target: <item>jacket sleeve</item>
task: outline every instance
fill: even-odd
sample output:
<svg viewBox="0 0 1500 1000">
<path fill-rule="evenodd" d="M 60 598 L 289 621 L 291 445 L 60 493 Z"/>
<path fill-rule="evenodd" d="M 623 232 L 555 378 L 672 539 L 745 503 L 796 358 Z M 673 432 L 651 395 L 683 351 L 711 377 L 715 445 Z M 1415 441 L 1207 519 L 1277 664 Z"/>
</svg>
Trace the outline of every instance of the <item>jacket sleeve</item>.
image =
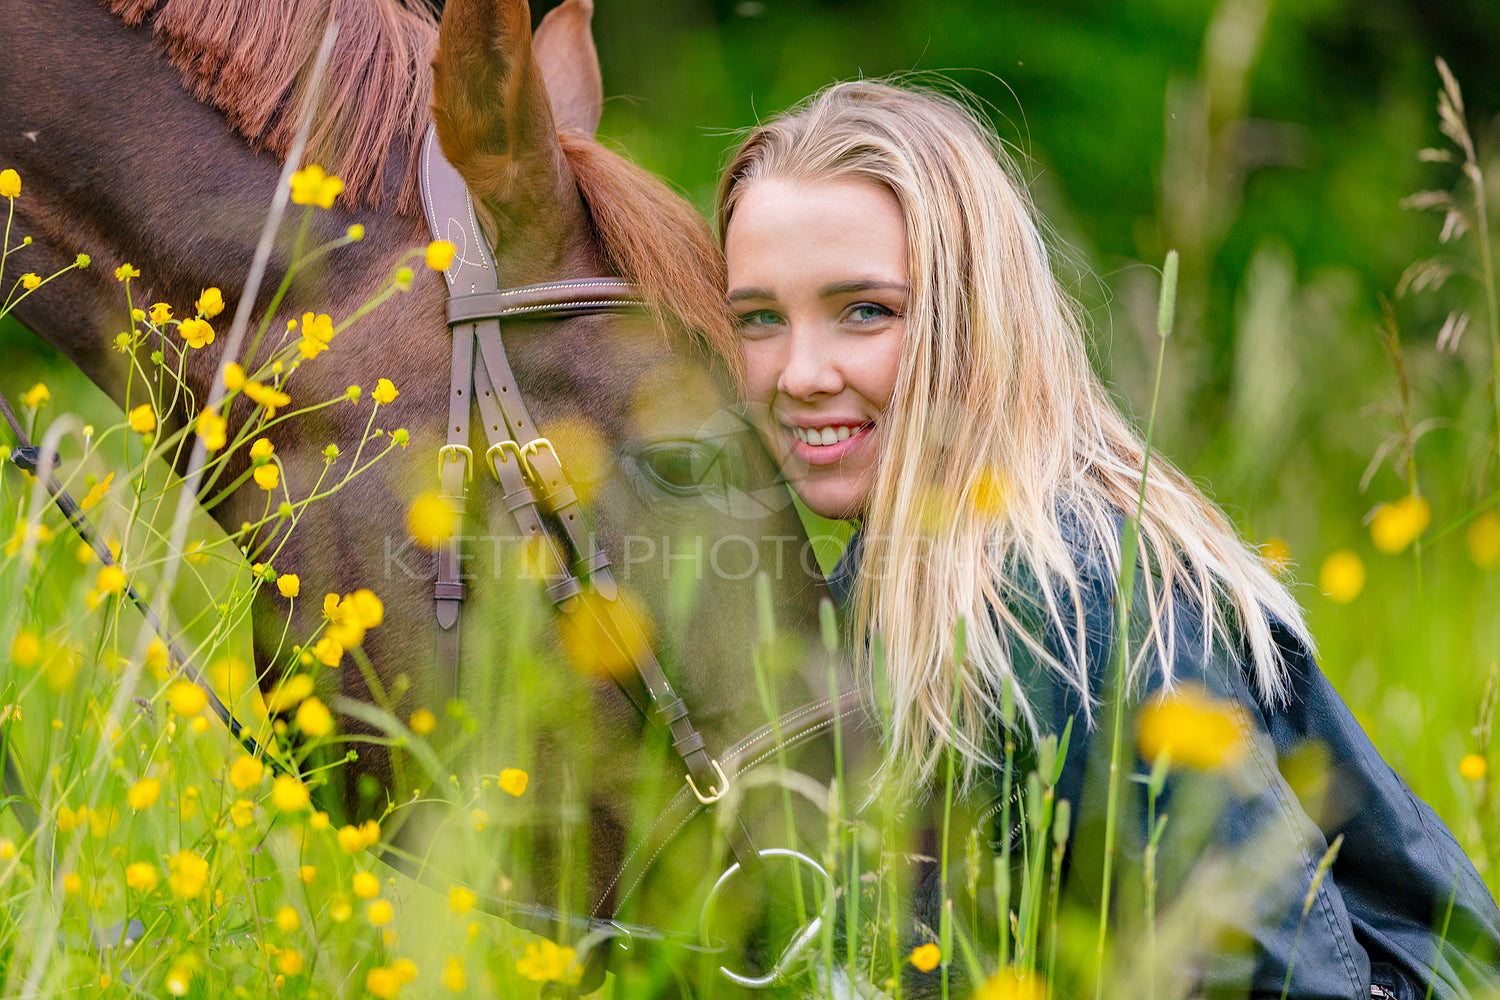
<svg viewBox="0 0 1500 1000">
<path fill-rule="evenodd" d="M 1401 1000 L 1422 1000 L 1430 981 L 1434 997 L 1464 999 L 1500 985 L 1500 912 L 1467 857 L 1432 810 L 1417 799 L 1382 759 L 1307 651 L 1288 629 L 1274 628 L 1289 670 L 1288 702 L 1271 707 L 1253 690 L 1243 649 L 1206 648 L 1201 620 L 1187 599 L 1180 600 L 1170 686 L 1176 693 L 1195 687 L 1236 716 L 1246 740 L 1234 767 L 1174 767 L 1155 804 L 1155 814 L 1168 816 L 1155 860 L 1155 901 L 1159 965 L 1191 995 L 1280 997 L 1285 983 L 1292 998 L 1370 998 L 1372 978 Z M 1041 730 L 1059 732 L 1071 716 L 1074 730 L 1056 794 L 1075 805 L 1065 876 L 1071 895 L 1096 903 L 1100 896 L 1114 701 L 1113 580 L 1084 578 L 1090 705 L 1047 670 L 1017 668 Z M 1122 776 L 1112 910 L 1121 942 L 1138 932 L 1147 903 L 1144 876 L 1152 808 L 1144 778 L 1152 765 L 1138 755 L 1136 736 L 1141 708 L 1161 703 L 1166 674 L 1159 661 L 1149 664 L 1123 711 Z M 1336 837 L 1344 837 L 1330 871 L 1318 880 L 1319 863 Z"/>
</svg>

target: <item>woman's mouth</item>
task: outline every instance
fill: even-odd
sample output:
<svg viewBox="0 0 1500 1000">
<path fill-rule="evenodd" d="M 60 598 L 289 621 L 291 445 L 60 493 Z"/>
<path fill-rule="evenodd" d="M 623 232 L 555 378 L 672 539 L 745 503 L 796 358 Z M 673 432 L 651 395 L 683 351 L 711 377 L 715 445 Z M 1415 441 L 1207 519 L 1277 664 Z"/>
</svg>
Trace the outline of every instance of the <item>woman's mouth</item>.
<svg viewBox="0 0 1500 1000">
<path fill-rule="evenodd" d="M 793 453 L 799 458 L 811 464 L 824 464 L 838 460 L 868 437 L 874 426 L 873 421 L 860 424 L 838 423 L 813 427 L 786 425 L 786 429 L 793 440 Z"/>
</svg>

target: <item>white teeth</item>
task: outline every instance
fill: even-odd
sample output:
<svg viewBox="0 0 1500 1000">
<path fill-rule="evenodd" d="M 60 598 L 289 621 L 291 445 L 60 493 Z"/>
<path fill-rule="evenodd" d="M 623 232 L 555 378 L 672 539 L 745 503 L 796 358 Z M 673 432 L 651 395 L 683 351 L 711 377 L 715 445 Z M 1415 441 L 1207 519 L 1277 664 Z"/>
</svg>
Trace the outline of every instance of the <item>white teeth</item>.
<svg viewBox="0 0 1500 1000">
<path fill-rule="evenodd" d="M 795 426 L 789 428 L 793 436 L 798 440 L 817 447 L 826 447 L 846 440 L 859 431 L 863 425 L 857 426 L 838 425 L 819 428 L 806 428 Z"/>
</svg>

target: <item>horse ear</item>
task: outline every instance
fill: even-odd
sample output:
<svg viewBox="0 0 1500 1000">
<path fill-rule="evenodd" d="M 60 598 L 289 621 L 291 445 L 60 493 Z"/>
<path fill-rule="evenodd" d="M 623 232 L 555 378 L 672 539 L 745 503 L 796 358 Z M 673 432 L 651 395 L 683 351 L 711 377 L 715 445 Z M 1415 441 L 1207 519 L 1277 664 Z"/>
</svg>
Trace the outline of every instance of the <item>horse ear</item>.
<svg viewBox="0 0 1500 1000">
<path fill-rule="evenodd" d="M 500 224 L 546 224 L 547 219 L 562 214 L 578 197 L 559 143 L 541 67 L 534 56 L 527 0 L 449 0 L 445 5 L 433 67 L 433 118 L 444 155 L 463 176 L 471 191 L 488 205 Z"/>
<path fill-rule="evenodd" d="M 566 0 L 562 4 L 547 13 L 536 32 L 533 45 L 536 59 L 541 68 L 558 128 L 574 129 L 591 138 L 595 134 L 601 115 L 603 95 L 601 74 L 591 29 L 593 0 Z"/>
</svg>

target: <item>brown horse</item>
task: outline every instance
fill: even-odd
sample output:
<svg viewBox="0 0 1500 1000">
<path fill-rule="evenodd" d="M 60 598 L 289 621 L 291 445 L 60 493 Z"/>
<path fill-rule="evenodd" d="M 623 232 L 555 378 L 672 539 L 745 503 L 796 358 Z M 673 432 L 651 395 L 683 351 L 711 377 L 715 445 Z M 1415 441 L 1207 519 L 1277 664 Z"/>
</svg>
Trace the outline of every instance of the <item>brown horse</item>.
<svg viewBox="0 0 1500 1000">
<path fill-rule="evenodd" d="M 732 748 L 771 716 L 828 695 L 828 667 L 797 634 L 814 626 L 821 585 L 803 547 L 803 531 L 764 457 L 737 436 L 703 430 L 735 397 L 737 352 L 722 304 L 720 259 L 699 217 L 661 183 L 592 140 L 602 98 L 586 0 L 570 0 L 549 14 L 533 41 L 525 0 L 449 0 L 441 26 L 421 7 L 382 0 L 72 0 L 0 0 L 8 50 L 0 72 L 0 161 L 26 178 L 16 229 L 35 240 L 27 266 L 43 274 L 86 252 L 95 266 L 33 294 L 17 315 L 122 403 L 127 361 L 110 344 L 125 320 L 115 266 L 137 264 L 145 300 L 184 304 L 216 284 L 234 313 L 257 233 L 306 101 L 316 39 L 331 16 L 341 23 L 303 162 L 319 162 L 348 183 L 338 208 L 313 216 L 313 239 L 331 240 L 358 222 L 368 235 L 294 281 L 278 315 L 347 314 L 429 238 L 417 207 L 417 149 L 431 112 L 444 152 L 473 192 L 502 286 L 615 275 L 637 286 L 645 307 L 630 314 L 507 323 L 505 340 L 521 391 L 586 496 L 596 533 L 709 749 L 733 774 L 768 756 Z M 323 676 L 324 696 L 349 708 L 341 729 L 359 758 L 335 777 L 329 797 L 353 814 L 385 814 L 401 849 L 432 872 L 494 891 L 563 911 L 682 928 L 726 862 L 712 820 L 698 819 L 659 857 L 660 843 L 686 813 L 681 761 L 606 677 L 573 668 L 587 656 L 552 627 L 535 581 L 518 576 L 514 528 L 480 465 L 469 505 L 466 626 L 459 694 L 465 708 L 447 760 L 473 804 L 497 793 L 481 778 L 513 763 L 531 771 L 531 788 L 501 856 L 431 852 L 431 828 L 405 806 L 413 792 L 433 790 L 358 708 L 374 701 L 367 678 L 348 661 Z M 271 586 L 260 590 L 255 610 L 256 666 L 266 687 L 289 667 L 274 656 L 289 614 L 292 635 L 312 634 L 320 594 L 369 587 L 384 600 L 385 620 L 363 646 L 401 721 L 423 706 L 443 715 L 435 672 L 434 556 L 405 537 L 404 516 L 414 496 L 434 488 L 450 361 L 442 282 L 428 271 L 406 294 L 341 333 L 328 354 L 303 367 L 294 392 L 310 401 L 388 376 L 400 387 L 388 420 L 411 429 L 412 446 L 305 515 L 276 557 L 277 570 L 299 574 L 303 596 L 294 607 Z M 352 454 L 367 414 L 351 404 L 270 431 L 292 493 L 308 490 L 331 443 Z M 740 804 L 760 846 L 792 846 L 778 795 L 759 791 Z M 734 441 L 738 499 L 783 497 L 782 502 L 726 503 L 724 487 L 679 474 Z M 770 576 L 770 610 L 792 641 L 759 648 L 764 688 L 756 683 L 757 574 Z M 224 362 L 219 343 L 188 355 L 186 385 L 205 400 Z M 228 533 L 260 514 L 265 494 L 243 488 L 211 512 Z M 281 241 L 253 309 L 259 321 L 289 264 Z M 827 746 L 795 765 L 827 778 Z M 821 840 L 825 821 L 816 811 L 798 819 Z M 742 901 L 750 941 L 762 917 Z M 669 825 L 656 822 L 669 803 L 680 807 Z M 775 808 L 747 804 L 763 793 Z"/>
</svg>

